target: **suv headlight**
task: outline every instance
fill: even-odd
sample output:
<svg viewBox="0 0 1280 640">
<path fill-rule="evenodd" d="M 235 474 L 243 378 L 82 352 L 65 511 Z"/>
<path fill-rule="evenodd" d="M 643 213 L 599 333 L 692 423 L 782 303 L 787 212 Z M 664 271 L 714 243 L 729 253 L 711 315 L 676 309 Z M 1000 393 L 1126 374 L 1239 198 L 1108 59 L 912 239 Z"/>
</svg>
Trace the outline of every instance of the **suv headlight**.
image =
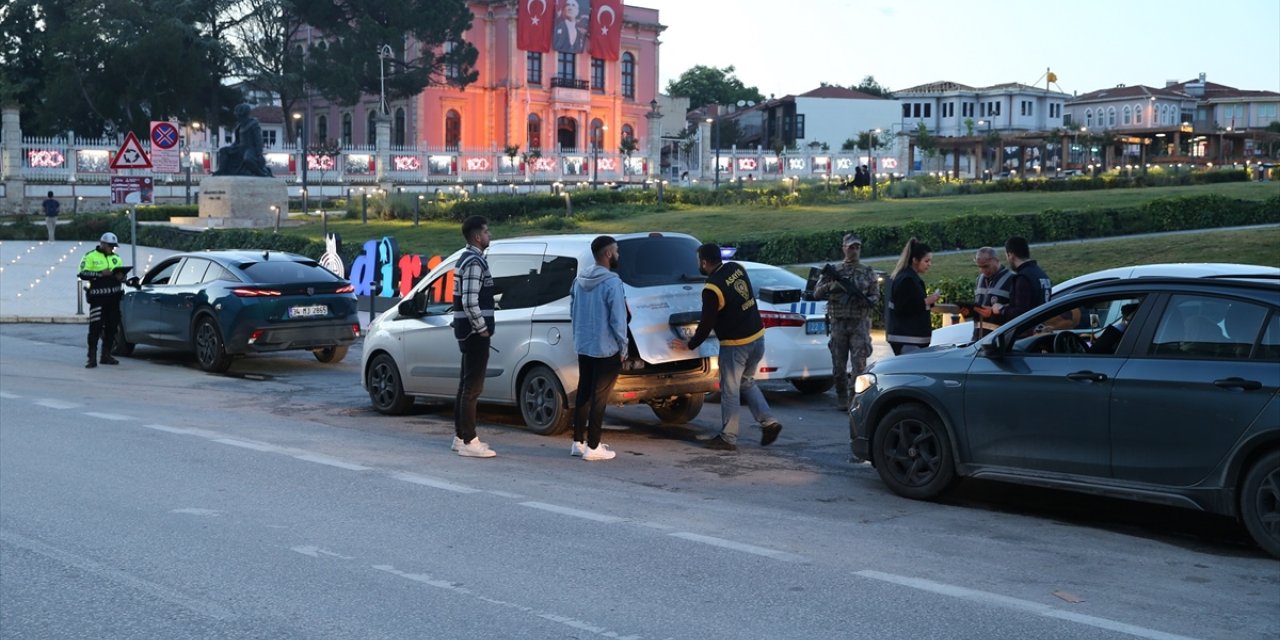
<svg viewBox="0 0 1280 640">
<path fill-rule="evenodd" d="M 856 376 L 854 383 L 854 394 L 860 394 L 876 386 L 877 380 L 875 374 L 871 373 L 866 373 Z"/>
</svg>

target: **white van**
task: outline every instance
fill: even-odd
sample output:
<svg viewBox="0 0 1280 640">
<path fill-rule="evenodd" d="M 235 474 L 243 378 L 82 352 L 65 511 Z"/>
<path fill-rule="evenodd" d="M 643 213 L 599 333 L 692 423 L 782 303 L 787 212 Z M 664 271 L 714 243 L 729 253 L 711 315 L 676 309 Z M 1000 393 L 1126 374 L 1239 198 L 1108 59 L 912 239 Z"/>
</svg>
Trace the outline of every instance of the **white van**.
<svg viewBox="0 0 1280 640">
<path fill-rule="evenodd" d="M 570 324 L 570 288 L 577 274 L 594 262 L 589 247 L 596 235 L 577 234 L 493 240 L 486 254 L 496 287 L 495 331 L 481 403 L 518 406 L 529 430 L 546 436 L 562 432 L 572 424 L 571 408 L 579 377 Z M 631 348 L 610 400 L 611 404 L 647 403 L 665 423 L 682 424 L 698 416 L 706 393 L 718 389 L 717 342 L 710 340 L 695 353 L 670 350 L 671 338 L 691 335 L 698 321 L 704 277 L 698 272 L 696 251 L 701 242 L 688 234 L 654 233 L 616 235 L 620 252 L 618 273 L 623 281 L 630 317 Z M 458 390 L 461 356 L 452 330 L 453 274 L 461 249 L 444 260 L 413 288 L 397 307 L 380 314 L 368 328 L 363 347 L 362 382 L 376 411 L 387 414 L 404 414 L 418 397 L 453 401 Z"/>
</svg>

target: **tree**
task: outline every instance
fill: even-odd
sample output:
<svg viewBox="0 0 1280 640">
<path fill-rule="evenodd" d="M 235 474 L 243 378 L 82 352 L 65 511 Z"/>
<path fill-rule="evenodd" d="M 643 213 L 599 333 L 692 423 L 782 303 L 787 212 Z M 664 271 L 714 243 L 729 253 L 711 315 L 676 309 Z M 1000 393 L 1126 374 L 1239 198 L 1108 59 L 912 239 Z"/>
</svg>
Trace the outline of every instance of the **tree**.
<svg viewBox="0 0 1280 640">
<path fill-rule="evenodd" d="M 362 95 L 380 95 L 383 68 L 378 53 L 385 44 L 391 47 L 392 57 L 385 62 L 386 98 L 390 100 L 416 95 L 429 86 L 447 85 L 461 87 L 478 80 L 478 72 L 473 68 L 479 52 L 461 36 L 471 27 L 472 14 L 465 0 L 324 0 L 292 3 L 299 20 L 324 32 L 323 46 L 312 46 L 307 52 L 305 79 L 309 85 L 330 100 L 343 104 L 356 104 Z M 407 38 L 423 45 L 406 49 Z"/>
<path fill-rule="evenodd" d="M 231 29 L 229 37 L 235 48 L 233 67 L 249 87 L 278 97 L 285 118 L 286 138 L 292 140 L 297 134 L 292 130 L 294 122 L 290 115 L 294 110 L 294 104 L 306 95 L 305 73 L 308 59 L 305 55 L 301 33 L 305 26 L 299 19 L 294 0 L 243 0 L 244 20 Z"/>
<path fill-rule="evenodd" d="M 861 82 L 861 83 L 850 88 L 858 91 L 869 94 L 887 98 L 893 97 L 889 88 L 878 83 L 875 79 L 873 75 L 866 75 Z"/>
<path fill-rule="evenodd" d="M 764 98 L 756 87 L 747 87 L 734 75 L 735 67 L 715 68 L 702 65 L 696 65 L 680 75 L 678 79 L 669 81 L 666 91 L 670 95 L 690 98 L 690 105 L 696 108 L 711 104 L 724 105 L 736 104 L 740 100 L 761 102 Z"/>
</svg>

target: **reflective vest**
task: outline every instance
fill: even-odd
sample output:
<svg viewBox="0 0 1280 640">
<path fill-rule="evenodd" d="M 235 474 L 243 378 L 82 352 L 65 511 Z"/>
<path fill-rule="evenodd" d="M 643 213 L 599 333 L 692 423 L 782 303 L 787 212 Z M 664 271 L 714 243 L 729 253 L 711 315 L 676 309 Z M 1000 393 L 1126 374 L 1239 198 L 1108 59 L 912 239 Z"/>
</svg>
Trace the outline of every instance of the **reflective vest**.
<svg viewBox="0 0 1280 640">
<path fill-rule="evenodd" d="M 102 271 L 116 268 L 122 266 L 122 261 L 120 257 L 114 254 L 108 255 L 101 252 L 97 247 L 83 256 L 79 269 L 79 278 L 90 282 L 86 298 L 91 305 L 100 305 L 117 300 L 123 295 L 123 289 L 120 282 L 113 274 L 105 276 L 99 275 Z"/>
<path fill-rule="evenodd" d="M 1009 302 L 1011 295 L 1012 280 L 1017 274 L 1002 266 L 991 281 L 979 273 L 975 286 L 975 305 L 988 307 L 997 302 L 1003 305 Z M 975 325 L 974 339 L 981 338 L 1001 325 L 1000 324 L 975 316 L 974 327 Z"/>
</svg>

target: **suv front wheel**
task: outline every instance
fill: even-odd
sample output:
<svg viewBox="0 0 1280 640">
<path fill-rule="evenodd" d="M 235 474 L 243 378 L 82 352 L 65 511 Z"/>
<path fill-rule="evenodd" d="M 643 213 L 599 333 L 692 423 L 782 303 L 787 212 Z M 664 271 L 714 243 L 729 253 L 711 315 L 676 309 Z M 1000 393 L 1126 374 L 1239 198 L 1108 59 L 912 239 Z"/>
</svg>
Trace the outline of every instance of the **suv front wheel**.
<svg viewBox="0 0 1280 640">
<path fill-rule="evenodd" d="M 892 409 L 878 422 L 873 438 L 872 461 L 883 481 L 897 494 L 914 499 L 931 499 L 939 496 L 954 483 L 956 476 L 949 438 L 939 418 L 928 408 L 918 404 L 905 404 Z"/>
<path fill-rule="evenodd" d="M 568 408 L 565 394 L 558 379 L 552 370 L 542 365 L 538 365 L 529 370 L 521 380 L 519 390 L 519 405 L 523 419 L 530 430 L 538 435 L 554 435 L 564 432 L 571 424 L 572 416 Z"/>
</svg>

